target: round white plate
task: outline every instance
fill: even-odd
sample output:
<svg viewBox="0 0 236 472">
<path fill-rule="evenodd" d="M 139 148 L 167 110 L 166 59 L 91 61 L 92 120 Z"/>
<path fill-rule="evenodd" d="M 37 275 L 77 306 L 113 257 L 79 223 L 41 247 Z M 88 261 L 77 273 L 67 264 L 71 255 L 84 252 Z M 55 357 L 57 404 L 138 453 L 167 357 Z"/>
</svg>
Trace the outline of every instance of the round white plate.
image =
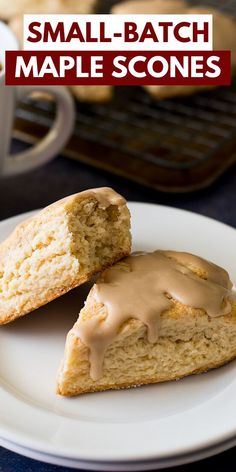
<svg viewBox="0 0 236 472">
<path fill-rule="evenodd" d="M 23 454 L 57 464 L 90 469 L 111 470 L 146 470 L 186 462 L 210 455 L 234 444 L 236 433 L 236 362 L 209 373 L 190 377 L 180 381 L 127 390 L 84 395 L 76 398 L 61 398 L 54 393 L 56 372 L 63 353 L 66 333 L 73 326 L 90 286 L 84 285 L 52 303 L 13 323 L 0 328 L 0 444 Z M 130 203 L 132 218 L 133 250 L 173 249 L 194 252 L 223 266 L 230 272 L 232 280 L 236 282 L 236 230 L 210 219 L 184 211 L 150 204 Z M 0 223 L 0 240 L 4 239 L 27 214 L 10 219 Z"/>
</svg>

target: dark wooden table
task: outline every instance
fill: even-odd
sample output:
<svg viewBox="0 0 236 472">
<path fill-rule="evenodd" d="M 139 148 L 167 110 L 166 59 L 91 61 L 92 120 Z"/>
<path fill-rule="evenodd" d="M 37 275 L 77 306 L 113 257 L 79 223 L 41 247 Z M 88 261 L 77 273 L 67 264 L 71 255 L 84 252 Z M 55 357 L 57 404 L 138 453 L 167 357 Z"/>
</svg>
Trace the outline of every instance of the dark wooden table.
<svg viewBox="0 0 236 472">
<path fill-rule="evenodd" d="M 168 205 L 193 211 L 219 220 L 236 228 L 236 167 L 233 168 L 216 183 L 208 189 L 196 193 L 181 195 L 171 195 L 161 194 L 130 183 L 121 179 L 90 168 L 78 163 L 59 157 L 46 166 L 29 174 L 0 180 L 0 220 L 24 212 L 42 207 L 62 197 L 88 188 L 100 186 L 111 186 L 124 195 L 128 200 L 150 202 Z M 0 447 L 0 472 L 67 472 L 71 469 L 54 466 L 28 459 Z M 236 468 L 236 447 L 224 453 L 209 459 L 193 464 L 179 467 L 175 470 L 182 472 L 194 472 L 205 466 L 207 470 L 235 472 Z M 15 143 L 14 148 L 18 150 L 21 146 L 20 143 Z"/>
</svg>

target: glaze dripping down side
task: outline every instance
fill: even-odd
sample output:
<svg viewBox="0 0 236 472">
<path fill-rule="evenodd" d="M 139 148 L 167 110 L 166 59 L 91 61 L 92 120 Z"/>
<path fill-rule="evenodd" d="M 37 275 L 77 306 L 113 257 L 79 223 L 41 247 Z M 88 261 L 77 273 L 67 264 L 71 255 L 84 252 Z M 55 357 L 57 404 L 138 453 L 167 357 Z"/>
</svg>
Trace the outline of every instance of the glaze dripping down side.
<svg viewBox="0 0 236 472">
<path fill-rule="evenodd" d="M 191 254 L 172 251 L 156 251 L 152 253 L 136 253 L 126 258 L 103 273 L 99 280 L 94 286 L 91 294 L 96 302 L 106 307 L 106 317 L 98 315 L 90 317 L 80 317 L 73 329 L 73 333 L 89 348 L 90 372 L 91 378 L 95 381 L 101 377 L 104 357 L 108 346 L 115 340 L 121 326 L 127 321 L 132 318 L 138 319 L 147 326 L 148 341 L 154 344 L 158 338 L 158 328 L 161 314 L 173 306 L 173 300 L 190 307 L 202 309 L 211 317 L 221 316 L 230 313 L 231 309 L 230 301 L 232 284 L 226 271 L 212 263 Z"/>
</svg>

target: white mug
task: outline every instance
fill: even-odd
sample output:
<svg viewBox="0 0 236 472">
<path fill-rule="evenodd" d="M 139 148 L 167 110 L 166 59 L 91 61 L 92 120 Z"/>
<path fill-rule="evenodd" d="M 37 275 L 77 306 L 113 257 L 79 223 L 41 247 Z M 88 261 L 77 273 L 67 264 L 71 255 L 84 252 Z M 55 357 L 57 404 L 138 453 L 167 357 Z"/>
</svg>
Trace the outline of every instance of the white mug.
<svg viewBox="0 0 236 472">
<path fill-rule="evenodd" d="M 36 168 L 51 160 L 64 146 L 69 138 L 73 130 L 75 115 L 73 99 L 67 89 L 61 86 L 30 86 L 14 87 L 5 85 L 5 51 L 10 50 L 18 50 L 18 45 L 17 40 L 11 31 L 4 23 L 0 22 L 0 63 L 1 67 L 0 72 L 0 176 L 7 176 L 19 174 Z M 55 99 L 57 107 L 56 116 L 54 123 L 46 136 L 38 143 L 27 150 L 12 156 L 9 153 L 16 102 L 36 91 L 41 91 L 50 93 Z"/>
</svg>

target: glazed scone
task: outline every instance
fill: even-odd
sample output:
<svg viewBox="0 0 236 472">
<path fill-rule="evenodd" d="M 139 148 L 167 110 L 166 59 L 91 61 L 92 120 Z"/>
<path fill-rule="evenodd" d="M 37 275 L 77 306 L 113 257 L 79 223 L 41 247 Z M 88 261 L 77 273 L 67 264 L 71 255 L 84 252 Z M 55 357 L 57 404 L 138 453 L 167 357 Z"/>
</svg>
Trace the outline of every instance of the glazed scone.
<svg viewBox="0 0 236 472">
<path fill-rule="evenodd" d="M 31 218 L 20 224 L 4 242 L 0 244 L 0 324 L 4 324 L 28 313 L 58 297 L 86 281 L 96 273 L 109 266 L 130 253 L 131 242 L 130 229 L 130 216 L 125 199 L 110 188 L 99 188 L 82 192 L 63 199 L 47 207 Z"/>
<path fill-rule="evenodd" d="M 192 374 L 200 373 L 225 364 L 236 357 L 236 303 L 232 298 L 231 283 L 227 272 L 211 263 L 193 255 L 171 251 L 155 251 L 157 252 L 130 256 L 104 272 L 93 287 L 75 325 L 67 336 L 64 358 L 61 364 L 57 381 L 57 392 L 62 395 L 69 396 L 90 392 L 131 387 L 177 379 Z"/>
</svg>

